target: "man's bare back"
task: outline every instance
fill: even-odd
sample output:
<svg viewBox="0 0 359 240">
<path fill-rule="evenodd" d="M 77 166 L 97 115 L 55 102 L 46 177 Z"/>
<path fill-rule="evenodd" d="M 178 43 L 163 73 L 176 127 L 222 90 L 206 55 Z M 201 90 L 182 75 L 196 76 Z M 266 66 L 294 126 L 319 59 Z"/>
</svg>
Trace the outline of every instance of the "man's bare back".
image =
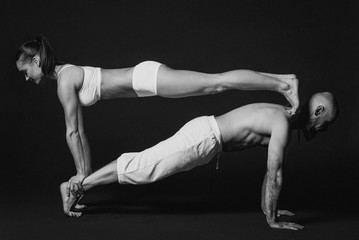
<svg viewBox="0 0 359 240">
<path fill-rule="evenodd" d="M 258 103 L 254 104 L 250 104 L 233 110 L 216 118 L 222 136 L 223 144 L 223 151 L 236 151 L 241 150 L 255 146 L 267 146 L 269 142 L 274 126 L 280 125 L 284 126 L 288 126 L 291 116 L 285 107 L 276 104 L 262 103 Z"/>
</svg>

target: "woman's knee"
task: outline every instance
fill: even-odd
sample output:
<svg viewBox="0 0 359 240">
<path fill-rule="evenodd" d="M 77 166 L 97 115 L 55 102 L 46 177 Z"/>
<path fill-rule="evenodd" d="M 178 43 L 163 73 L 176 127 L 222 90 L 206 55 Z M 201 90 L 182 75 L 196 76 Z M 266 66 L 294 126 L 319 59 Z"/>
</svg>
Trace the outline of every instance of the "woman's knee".
<svg viewBox="0 0 359 240">
<path fill-rule="evenodd" d="M 227 83 L 224 75 L 222 74 L 212 74 L 208 75 L 206 80 L 205 81 L 207 84 L 207 88 L 204 90 L 208 93 L 206 94 L 215 94 L 223 92 L 229 89 L 229 85 Z"/>
<path fill-rule="evenodd" d="M 170 68 L 161 66 L 157 79 L 157 92 L 162 96 L 167 96 L 170 92 L 173 95 L 185 96 L 202 95 L 206 95 L 219 93 L 224 91 L 228 89 L 228 84 L 226 84 L 225 76 L 221 74 L 210 74 L 198 72 L 183 70 L 174 70 Z"/>
</svg>

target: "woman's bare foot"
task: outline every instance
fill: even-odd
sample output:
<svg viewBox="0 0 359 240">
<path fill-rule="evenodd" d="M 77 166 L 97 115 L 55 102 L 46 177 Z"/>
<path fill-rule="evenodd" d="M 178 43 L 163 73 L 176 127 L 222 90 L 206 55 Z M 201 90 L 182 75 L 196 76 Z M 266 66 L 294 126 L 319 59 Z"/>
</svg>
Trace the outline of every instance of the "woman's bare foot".
<svg viewBox="0 0 359 240">
<path fill-rule="evenodd" d="M 298 92 L 299 82 L 295 75 L 287 75 L 290 77 L 283 78 L 283 81 L 288 84 L 288 88 L 283 90 L 283 94 L 291 105 L 292 107 L 292 109 L 288 112 L 292 115 L 295 115 L 299 107 L 299 103 L 300 104 Z"/>
<path fill-rule="evenodd" d="M 66 187 L 67 183 L 65 182 L 60 185 L 60 192 L 62 197 L 63 207 L 64 212 L 67 216 L 74 217 L 79 217 L 83 214 L 81 212 L 77 212 L 71 211 L 73 208 L 73 206 L 75 206 L 81 197 L 76 197 L 71 194 L 70 195 L 69 197 L 67 196 L 66 191 Z"/>
<path fill-rule="evenodd" d="M 282 88 L 279 90 L 285 97 L 292 107 L 288 112 L 292 115 L 294 115 L 298 109 L 300 104 L 298 92 L 299 85 L 299 81 L 298 80 L 294 74 L 278 74 L 264 73 L 260 73 L 262 74 L 269 77 L 275 78 L 284 83 Z"/>
</svg>

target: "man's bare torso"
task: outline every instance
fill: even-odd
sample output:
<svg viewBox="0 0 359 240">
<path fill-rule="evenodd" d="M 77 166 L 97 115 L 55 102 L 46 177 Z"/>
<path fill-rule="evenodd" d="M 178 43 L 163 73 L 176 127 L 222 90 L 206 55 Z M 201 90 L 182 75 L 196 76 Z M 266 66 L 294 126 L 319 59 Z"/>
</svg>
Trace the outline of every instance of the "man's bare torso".
<svg viewBox="0 0 359 240">
<path fill-rule="evenodd" d="M 256 146 L 267 146 L 271 137 L 273 126 L 276 124 L 284 124 L 288 125 L 289 120 L 291 116 L 287 112 L 285 107 L 277 104 L 260 103 L 256 103 L 243 106 L 220 116 L 216 117 L 221 132 L 223 143 L 223 151 L 236 151 Z"/>
</svg>

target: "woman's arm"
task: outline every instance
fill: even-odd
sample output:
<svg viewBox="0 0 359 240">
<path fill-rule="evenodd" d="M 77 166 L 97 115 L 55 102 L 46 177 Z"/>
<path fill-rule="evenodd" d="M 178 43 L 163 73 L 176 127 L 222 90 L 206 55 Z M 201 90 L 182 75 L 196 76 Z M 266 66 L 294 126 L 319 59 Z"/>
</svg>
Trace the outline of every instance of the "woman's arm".
<svg viewBox="0 0 359 240">
<path fill-rule="evenodd" d="M 91 162 L 91 153 L 89 144 L 84 128 L 82 110 L 80 105 L 78 108 L 78 128 L 79 132 L 85 159 L 86 165 L 86 176 L 90 175 L 92 173 Z"/>
<path fill-rule="evenodd" d="M 74 160 L 77 174 L 70 179 L 67 188 L 67 194 L 73 193 L 71 194 L 78 195 L 82 190 L 82 182 L 86 176 L 88 176 L 91 172 L 91 162 L 89 145 L 84 131 L 81 107 L 78 102 L 78 98 L 76 92 L 76 78 L 80 80 L 83 75 L 82 72 L 74 71 L 71 72 L 71 76 L 62 76 L 61 81 L 58 82 L 58 96 L 64 110 L 66 126 L 66 140 Z"/>
</svg>

